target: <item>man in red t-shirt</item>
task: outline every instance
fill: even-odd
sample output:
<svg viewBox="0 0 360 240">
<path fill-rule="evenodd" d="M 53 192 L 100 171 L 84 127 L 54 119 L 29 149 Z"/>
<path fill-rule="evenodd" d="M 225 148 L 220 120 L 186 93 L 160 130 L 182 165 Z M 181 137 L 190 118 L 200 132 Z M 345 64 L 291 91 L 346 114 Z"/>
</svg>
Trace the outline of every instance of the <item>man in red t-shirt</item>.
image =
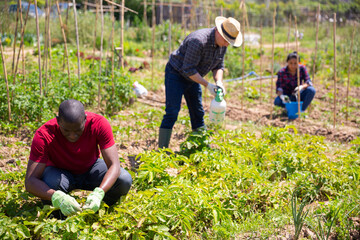
<svg viewBox="0 0 360 240">
<path fill-rule="evenodd" d="M 87 198 L 84 208 L 93 210 L 96 212 L 99 208 L 102 200 L 109 205 L 116 203 L 120 198 L 128 193 L 132 183 L 132 179 L 130 174 L 125 169 L 121 168 L 117 151 L 110 124 L 104 117 L 90 112 L 85 112 L 83 104 L 75 100 L 66 100 L 60 104 L 59 111 L 59 115 L 46 123 L 37 130 L 33 139 L 25 180 L 25 186 L 27 191 L 39 197 L 46 203 L 52 202 L 53 206 L 60 209 L 65 216 L 71 215 L 81 210 L 80 206 L 76 200 L 67 193 L 75 189 L 93 190 Z M 103 159 L 100 159 L 100 151 Z"/>
</svg>

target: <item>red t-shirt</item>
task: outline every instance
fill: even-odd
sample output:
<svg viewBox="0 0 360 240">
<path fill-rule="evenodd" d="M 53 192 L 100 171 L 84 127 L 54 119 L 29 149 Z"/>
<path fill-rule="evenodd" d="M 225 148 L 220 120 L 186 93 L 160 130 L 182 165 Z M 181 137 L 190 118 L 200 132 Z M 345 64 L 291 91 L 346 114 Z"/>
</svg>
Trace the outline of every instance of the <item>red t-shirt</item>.
<svg viewBox="0 0 360 240">
<path fill-rule="evenodd" d="M 50 120 L 38 129 L 36 132 L 32 142 L 30 155 L 29 159 L 36 162 L 42 163 L 46 163 L 47 166 L 55 166 L 55 167 L 67 170 L 75 174 L 81 174 L 86 172 L 95 162 L 100 156 L 100 149 L 107 149 L 115 144 L 111 127 L 107 119 L 100 115 L 86 111 L 87 116 L 84 131 L 78 140 L 73 143 L 68 141 L 62 134 L 55 118 Z"/>
</svg>

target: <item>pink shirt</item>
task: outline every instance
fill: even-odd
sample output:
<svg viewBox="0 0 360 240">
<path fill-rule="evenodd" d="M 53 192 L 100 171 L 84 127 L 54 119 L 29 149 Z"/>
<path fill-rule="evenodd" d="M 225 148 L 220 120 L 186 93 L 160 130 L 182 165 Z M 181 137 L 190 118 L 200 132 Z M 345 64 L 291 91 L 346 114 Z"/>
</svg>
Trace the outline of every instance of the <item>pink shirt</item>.
<svg viewBox="0 0 360 240">
<path fill-rule="evenodd" d="M 68 141 L 62 134 L 55 118 L 50 120 L 38 129 L 35 134 L 31 147 L 30 160 L 41 163 L 46 163 L 47 166 L 55 166 L 55 167 L 67 170 L 74 174 L 81 174 L 86 172 L 95 162 L 100 156 L 100 149 L 107 149 L 115 144 L 111 127 L 107 119 L 100 115 L 86 111 L 87 117 L 84 130 L 80 138 L 74 143 Z"/>
</svg>

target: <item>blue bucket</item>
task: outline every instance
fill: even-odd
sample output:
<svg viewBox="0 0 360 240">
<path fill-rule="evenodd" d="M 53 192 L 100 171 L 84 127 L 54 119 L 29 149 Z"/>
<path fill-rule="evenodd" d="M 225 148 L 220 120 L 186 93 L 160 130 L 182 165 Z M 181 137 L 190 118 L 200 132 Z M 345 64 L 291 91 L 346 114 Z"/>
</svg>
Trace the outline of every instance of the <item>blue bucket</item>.
<svg viewBox="0 0 360 240">
<path fill-rule="evenodd" d="M 287 111 L 288 117 L 290 119 L 294 119 L 298 118 L 299 114 L 298 116 L 298 102 L 291 102 L 289 103 L 285 103 L 285 107 Z M 302 109 L 302 105 L 303 103 L 301 100 L 300 105 L 300 109 Z"/>
</svg>

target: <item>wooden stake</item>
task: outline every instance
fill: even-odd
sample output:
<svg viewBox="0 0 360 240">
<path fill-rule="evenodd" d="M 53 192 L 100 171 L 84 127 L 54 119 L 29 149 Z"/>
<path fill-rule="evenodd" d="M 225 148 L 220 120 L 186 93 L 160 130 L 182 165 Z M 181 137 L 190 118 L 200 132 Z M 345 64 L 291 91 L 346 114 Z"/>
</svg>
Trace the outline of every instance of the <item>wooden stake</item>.
<svg viewBox="0 0 360 240">
<path fill-rule="evenodd" d="M 100 53 L 99 70 L 98 93 L 98 107 L 100 110 L 101 102 L 101 85 L 102 65 L 102 58 L 103 44 L 103 40 L 104 24 L 103 7 L 103 2 L 104 1 L 100 0 L 100 6 L 101 24 L 101 36 Z"/>
<path fill-rule="evenodd" d="M 75 22 L 76 37 L 77 51 L 77 55 L 78 71 L 78 78 L 80 81 L 80 74 L 81 70 L 80 61 L 80 57 L 79 40 L 78 25 L 77 18 L 76 1 L 74 0 L 73 1 L 74 18 Z"/>
<path fill-rule="evenodd" d="M 48 19 L 50 18 L 49 13 L 51 12 L 47 10 L 50 8 L 48 0 L 45 0 L 45 31 L 44 56 L 43 67 L 45 76 L 44 91 L 44 95 L 46 95 L 47 82 L 48 72 L 48 47 L 49 43 L 48 38 Z"/>
<path fill-rule="evenodd" d="M 184 37 L 185 39 L 186 31 L 186 23 L 185 19 L 186 21 L 185 12 L 185 1 L 187 0 L 184 0 L 182 3 L 182 10 L 181 8 L 182 14 L 181 12 L 182 20 L 182 27 L 184 30 Z"/>
<path fill-rule="evenodd" d="M 297 59 L 297 85 L 299 88 L 300 84 L 300 72 L 299 59 L 298 42 L 298 37 L 297 22 L 297 18 L 295 15 L 294 19 L 295 29 L 295 33 L 296 51 L 298 56 Z M 301 121 L 301 117 L 300 100 L 300 91 L 297 91 L 298 112 L 299 120 L 300 121 Z"/>
<path fill-rule="evenodd" d="M 22 58 L 23 72 L 23 76 L 22 83 L 26 78 L 26 72 L 25 61 L 25 57 L 24 44 L 21 45 L 23 46 L 20 46 L 22 53 Z M 24 21 L 22 11 L 22 4 L 21 0 L 19 0 L 20 12 L 21 25 L 21 29 L 25 26 L 26 22 L 25 24 Z M 21 35 L 21 40 L 22 38 L 21 42 L 23 43 L 24 39 L 23 41 L 23 32 Z M 29 3 L 28 7 L 28 9 L 30 5 Z"/>
<path fill-rule="evenodd" d="M 121 17 L 121 67 L 123 70 L 124 66 L 124 12 L 125 4 L 125 0 L 122 0 Z"/>
<path fill-rule="evenodd" d="M 0 47 L 2 60 L 4 76 L 6 84 L 7 96 L 8 112 L 8 120 L 11 121 L 11 109 L 10 102 L 9 87 L 7 75 L 6 66 L 4 57 L 3 52 L 2 41 L 0 41 Z"/>
<path fill-rule="evenodd" d="M 336 92 L 337 88 L 336 71 L 336 13 L 334 13 L 333 31 L 333 39 L 334 57 L 334 119 L 333 126 L 335 129 L 336 123 Z"/>
<path fill-rule="evenodd" d="M 169 49 L 169 55 L 171 54 L 172 42 L 172 28 L 171 30 L 172 26 L 172 5 L 170 1 L 169 8 L 169 28 L 168 33 Z"/>
<path fill-rule="evenodd" d="M 155 48 L 155 35 L 156 27 L 155 29 L 156 24 L 155 7 L 155 0 L 152 0 L 152 55 L 152 76 L 151 80 L 152 82 L 151 86 L 153 86 L 154 82 L 154 68 L 155 60 L 154 62 Z"/>
<path fill-rule="evenodd" d="M 25 29 L 27 21 L 29 14 L 30 4 L 28 4 L 27 12 L 24 24 L 21 31 L 22 31 L 21 34 L 21 38 L 20 49 L 24 49 L 23 45 L 24 45 L 24 37 Z M 16 79 L 15 81 L 17 74 L 18 64 L 20 56 L 20 52 L 19 50 L 15 66 L 14 75 L 14 80 L 13 80 L 15 84 Z M 24 50 L 23 51 L 23 58 L 24 56 Z M 24 68 L 24 64 L 23 62 L 23 66 Z"/>
<path fill-rule="evenodd" d="M 262 74 L 263 76 L 262 70 L 263 72 L 262 67 L 262 55 L 263 57 L 262 50 L 263 39 L 262 36 L 262 18 L 261 16 L 260 29 L 260 74 L 259 72 L 260 76 L 260 103 L 262 103 Z"/>
<path fill-rule="evenodd" d="M 14 37 L 13 51 L 12 68 L 12 74 L 14 77 L 14 71 L 15 57 L 16 53 L 15 55 L 16 48 L 17 36 L 18 23 L 19 17 L 19 0 L 17 1 L 18 7 L 17 5 L 16 21 Z M 15 77 L 13 78 L 14 80 L 15 82 Z M 16 83 L 14 82 L 13 82 L 14 84 Z"/>
<path fill-rule="evenodd" d="M 319 27 L 320 11 L 320 5 L 319 3 L 316 17 L 317 18 L 316 23 L 316 43 L 314 57 L 313 61 L 313 65 L 312 80 L 313 84 L 315 84 L 315 79 L 316 63 L 317 57 L 318 41 L 318 35 Z"/>
<path fill-rule="evenodd" d="M 273 87 L 274 69 L 274 51 L 275 33 L 275 22 L 276 12 L 276 8 L 274 9 L 273 18 L 272 41 L 272 54 L 271 71 L 271 80 L 270 97 L 270 102 L 272 101 L 273 97 Z M 270 119 L 272 119 L 273 109 L 273 104 L 271 104 Z"/>
<path fill-rule="evenodd" d="M 287 48 L 285 50 L 285 56 L 287 56 L 289 51 L 290 51 L 290 44 L 291 28 L 291 24 L 292 18 L 290 14 L 289 19 L 289 25 L 288 29 L 287 44 Z"/>
<path fill-rule="evenodd" d="M 112 13 L 111 11 L 112 17 L 112 23 L 111 40 L 111 50 L 112 48 L 111 55 L 111 67 L 112 85 L 112 96 L 116 95 L 115 94 L 115 90 L 114 75 L 114 53 L 115 49 L 114 42 L 115 22 L 114 11 L 114 5 L 112 8 Z"/>
<path fill-rule="evenodd" d="M 95 56 L 96 46 L 97 33 L 97 29 L 98 13 L 98 2 L 97 0 L 95 1 L 96 7 L 95 23 L 94 34 L 93 50 L 93 57 L 96 57 Z M 93 58 L 92 63 L 94 66 L 94 59 L 95 58 Z"/>
<path fill-rule="evenodd" d="M 64 28 L 64 24 L 63 24 L 60 10 L 58 2 L 58 0 L 56 0 L 57 10 L 60 24 L 63 38 L 64 42 L 64 56 L 65 54 L 64 60 L 65 58 L 67 63 L 68 81 L 68 85 L 71 90 L 70 70 L 69 59 L 68 55 L 67 42 Z"/>
<path fill-rule="evenodd" d="M 244 98 L 244 85 L 245 67 L 245 42 L 244 38 L 245 34 L 245 8 L 243 8 L 242 15 L 243 15 L 242 18 L 242 53 L 242 79 L 241 98 L 241 110 L 245 109 L 244 108 L 243 104 Z M 242 0 L 242 4 L 245 4 L 245 0 Z M 221 16 L 223 16 L 222 13 Z M 222 6 L 221 9 L 222 11 Z"/>
<path fill-rule="evenodd" d="M 350 80 L 351 65 L 352 59 L 353 46 L 355 34 L 356 27 L 354 23 L 354 25 L 353 28 L 351 44 L 350 50 L 349 63 L 347 75 L 348 75 L 347 87 L 346 100 L 346 121 L 348 121 L 348 116 L 349 98 Z"/>
<path fill-rule="evenodd" d="M 159 16 L 160 14 L 159 19 L 159 24 L 162 24 L 163 22 L 163 1 L 162 0 L 158 0 L 160 1 L 159 9 L 160 13 Z"/>
<path fill-rule="evenodd" d="M 40 96 L 42 96 L 42 78 L 41 61 L 41 57 L 40 40 L 40 35 L 39 24 L 39 20 L 37 6 L 37 0 L 34 0 L 35 9 L 36 19 L 36 25 L 37 37 L 38 55 L 38 59 L 39 77 L 39 84 Z"/>
<path fill-rule="evenodd" d="M 51 76 L 52 64 L 51 59 L 52 61 L 51 54 L 51 30 L 50 25 L 51 27 L 50 22 L 50 8 L 52 5 L 52 0 L 49 0 L 49 11 L 48 28 L 48 40 L 49 44 L 48 49 L 48 55 L 49 71 L 49 81 L 51 80 Z"/>
<path fill-rule="evenodd" d="M 144 23 L 147 27 L 147 0 L 144 0 L 143 6 L 144 5 L 143 20 Z"/>
</svg>

